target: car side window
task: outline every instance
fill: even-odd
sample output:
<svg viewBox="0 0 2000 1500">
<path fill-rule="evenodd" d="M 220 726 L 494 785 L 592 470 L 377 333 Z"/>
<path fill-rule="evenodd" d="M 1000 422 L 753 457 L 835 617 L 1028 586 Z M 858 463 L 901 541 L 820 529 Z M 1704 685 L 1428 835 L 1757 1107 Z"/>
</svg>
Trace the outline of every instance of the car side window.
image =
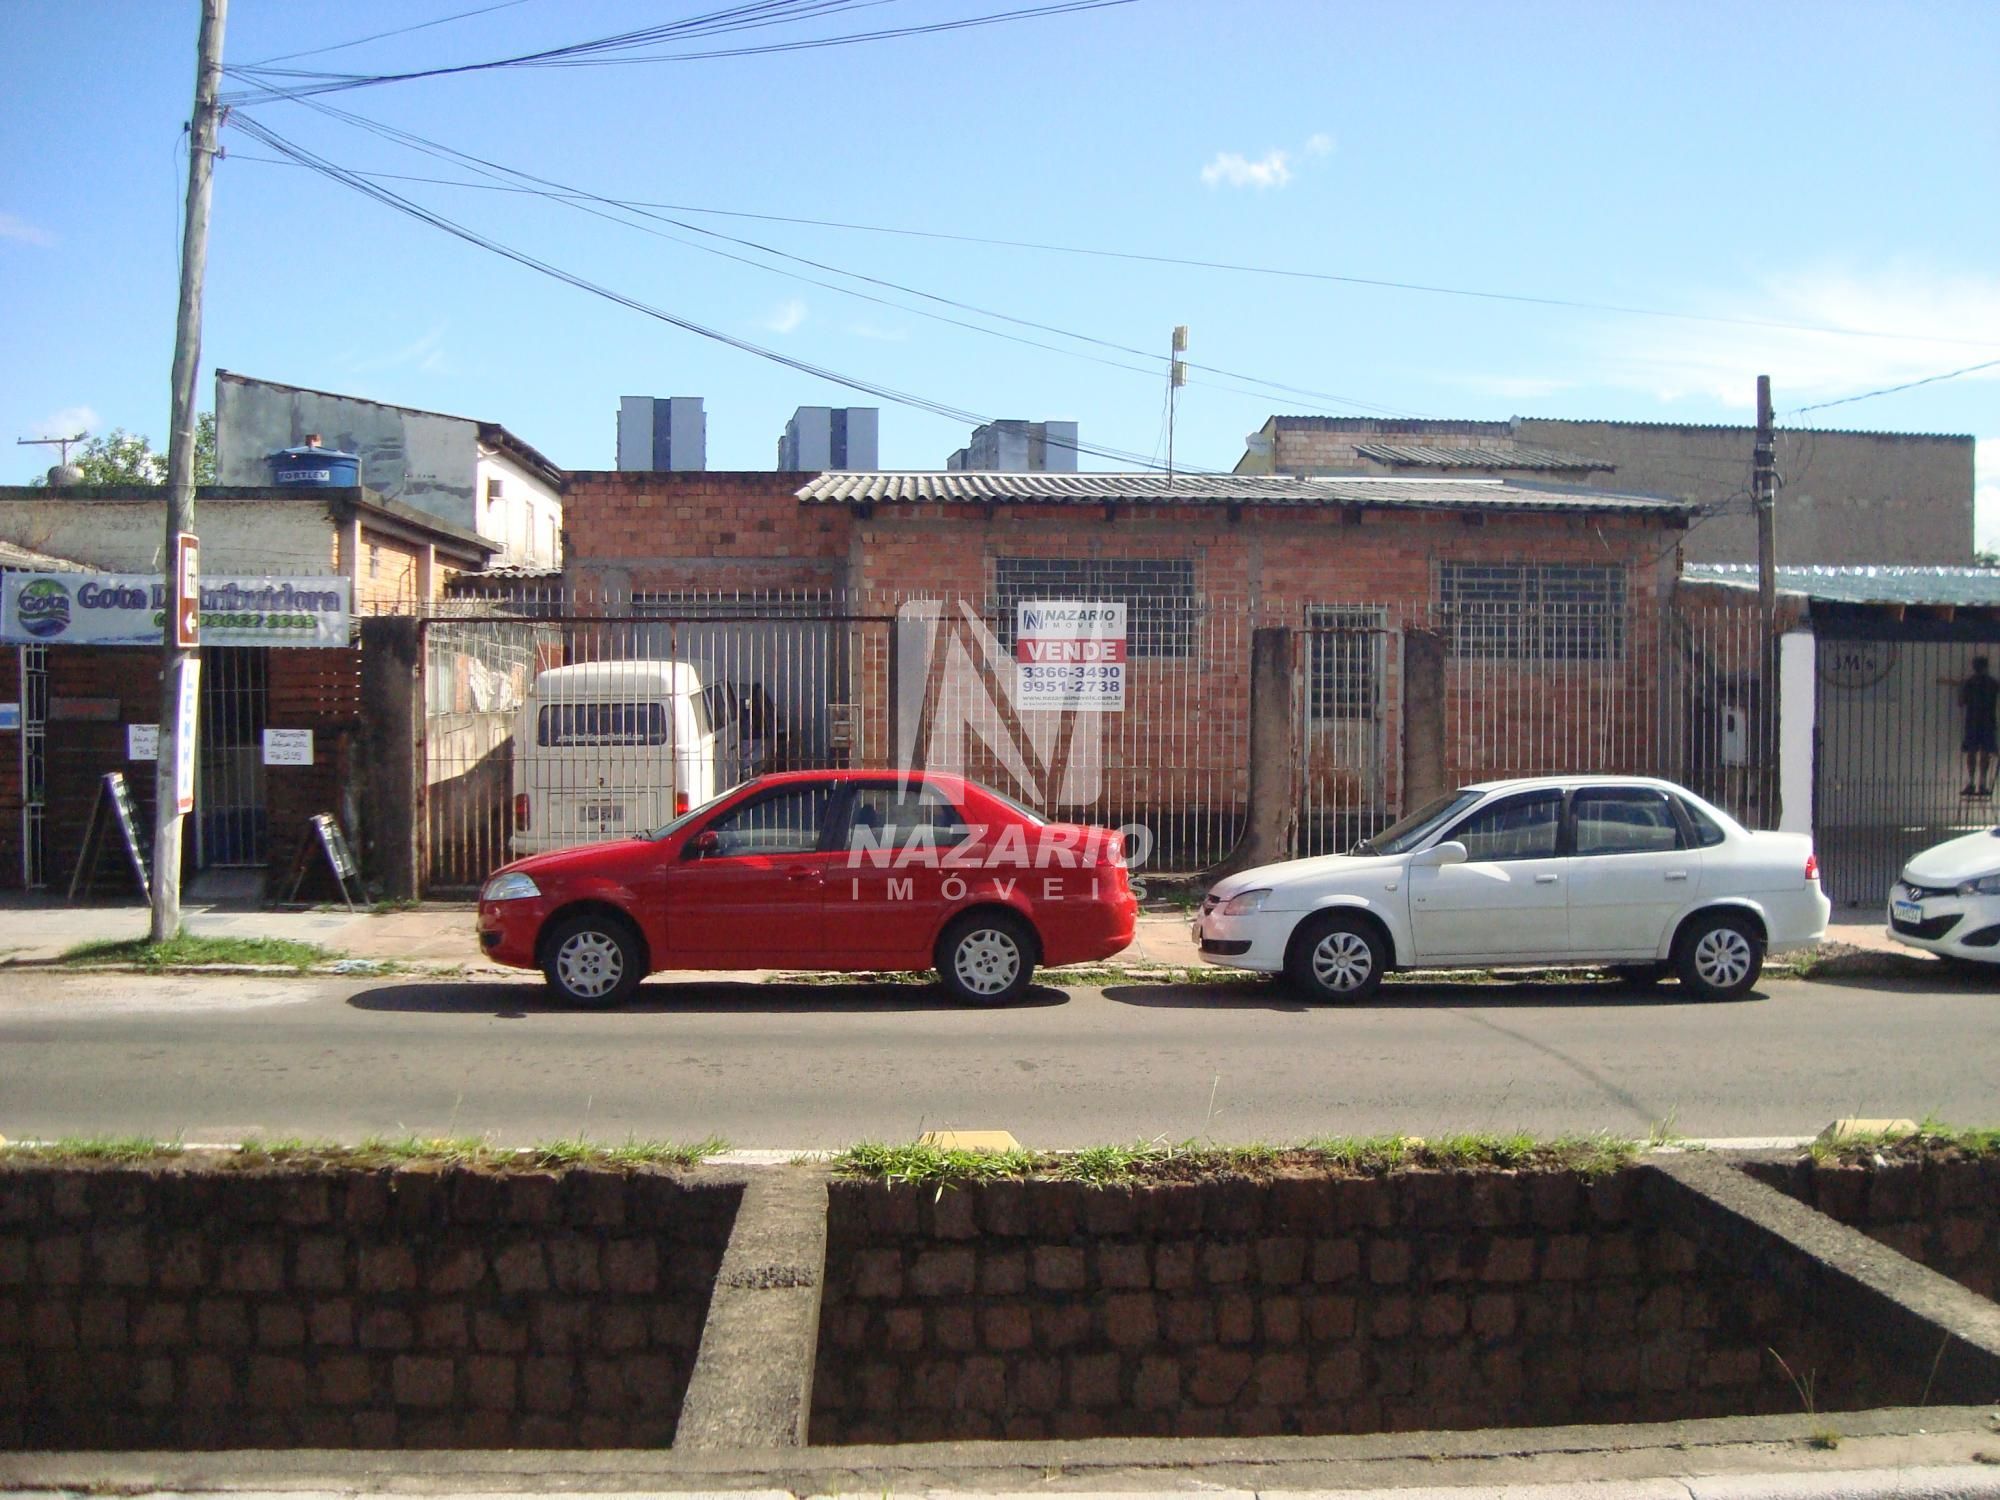
<svg viewBox="0 0 2000 1500">
<path fill-rule="evenodd" d="M 821 784 L 783 789 L 733 808 L 707 826 L 720 839 L 719 856 L 770 855 L 813 852 L 820 846 L 831 789 Z"/>
<path fill-rule="evenodd" d="M 1467 847 L 1469 862 L 1548 858 L 1558 854 L 1562 799 L 1560 791 L 1549 789 L 1503 798 L 1478 809 L 1445 835 L 1445 841 L 1459 841 Z"/>
<path fill-rule="evenodd" d="M 914 843 L 928 842 L 932 847 L 945 848 L 961 843 L 970 832 L 959 810 L 936 788 L 926 785 L 887 785 L 858 786 L 853 793 L 848 840 L 849 851 L 907 848 Z"/>
<path fill-rule="evenodd" d="M 1709 814 L 1690 800 L 1684 797 L 1679 799 L 1682 810 L 1694 831 L 1695 843 L 1700 847 L 1711 847 L 1723 843 L 1726 837 L 1725 831 Z"/>
<path fill-rule="evenodd" d="M 1664 793 L 1649 788 L 1583 788 L 1573 795 L 1574 850 L 1578 856 L 1668 852 L 1686 847 L 1681 828 Z"/>
</svg>

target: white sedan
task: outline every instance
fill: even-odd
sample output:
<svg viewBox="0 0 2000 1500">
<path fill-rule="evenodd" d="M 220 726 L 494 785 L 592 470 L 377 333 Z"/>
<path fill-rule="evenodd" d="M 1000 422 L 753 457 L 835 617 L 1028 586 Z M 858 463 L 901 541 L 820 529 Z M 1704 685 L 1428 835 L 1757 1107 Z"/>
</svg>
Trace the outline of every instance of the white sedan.
<svg viewBox="0 0 2000 1500">
<path fill-rule="evenodd" d="M 2000 828 L 1958 837 L 1924 851 L 1910 859 L 1890 895 L 1888 915 L 1889 936 L 1900 943 L 1951 958 L 1991 963 L 2000 961 Z"/>
<path fill-rule="evenodd" d="M 1569 775 L 1480 783 L 1443 796 L 1343 855 L 1287 861 L 1231 875 L 1210 890 L 1194 923 L 1194 938 L 1207 962 L 1286 976 L 1317 1000 L 1357 1000 L 1373 992 L 1389 969 L 1579 964 L 1608 965 L 1640 984 L 1675 973 L 1693 993 L 1712 1000 L 1739 997 L 1757 981 L 1765 954 L 1818 942 L 1831 915 L 1807 836 L 1746 830 L 1724 812 L 1675 784 L 1648 778 Z"/>
</svg>

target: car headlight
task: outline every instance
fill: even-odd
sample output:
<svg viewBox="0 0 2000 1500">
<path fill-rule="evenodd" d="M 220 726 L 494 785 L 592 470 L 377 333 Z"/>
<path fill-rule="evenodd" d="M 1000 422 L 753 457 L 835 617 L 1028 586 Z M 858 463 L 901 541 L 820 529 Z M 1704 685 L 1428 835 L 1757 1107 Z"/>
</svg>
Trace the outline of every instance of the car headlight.
<svg viewBox="0 0 2000 1500">
<path fill-rule="evenodd" d="M 524 873 L 515 872 L 498 875 L 488 882 L 482 890 L 481 899 L 485 901 L 500 901 L 532 898 L 541 896 L 539 888 L 532 878 Z"/>
<path fill-rule="evenodd" d="M 1956 894 L 1961 896 L 1980 895 L 2000 895 L 2000 872 L 1961 883 L 1956 888 Z"/>
<path fill-rule="evenodd" d="M 1219 914 L 1226 916 L 1239 916 L 1252 914 L 1261 911 L 1266 901 L 1272 893 L 1269 889 L 1256 889 L 1240 893 L 1230 898 L 1221 906 Z"/>
</svg>

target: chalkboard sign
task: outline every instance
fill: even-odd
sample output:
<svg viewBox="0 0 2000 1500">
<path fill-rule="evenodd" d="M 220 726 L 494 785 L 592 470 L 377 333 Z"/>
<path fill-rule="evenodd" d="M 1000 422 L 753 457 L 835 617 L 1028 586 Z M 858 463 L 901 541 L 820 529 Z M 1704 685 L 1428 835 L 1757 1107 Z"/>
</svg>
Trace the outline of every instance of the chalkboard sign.
<svg viewBox="0 0 2000 1500">
<path fill-rule="evenodd" d="M 139 816 L 123 772 L 111 771 L 101 777 L 100 796 L 92 806 L 67 897 L 74 902 L 80 886 L 86 896 L 93 894 L 99 869 L 113 829 L 124 848 L 128 865 L 143 900 L 150 904 L 151 870 L 150 861 L 142 839 Z"/>
<path fill-rule="evenodd" d="M 354 855 L 336 818 L 330 812 L 311 815 L 309 830 L 302 840 L 293 864 L 292 879 L 286 903 L 295 903 L 312 863 L 312 854 L 315 847 L 321 852 L 343 899 L 351 911 L 356 909 L 356 893 L 366 899 L 366 893 Z"/>
</svg>

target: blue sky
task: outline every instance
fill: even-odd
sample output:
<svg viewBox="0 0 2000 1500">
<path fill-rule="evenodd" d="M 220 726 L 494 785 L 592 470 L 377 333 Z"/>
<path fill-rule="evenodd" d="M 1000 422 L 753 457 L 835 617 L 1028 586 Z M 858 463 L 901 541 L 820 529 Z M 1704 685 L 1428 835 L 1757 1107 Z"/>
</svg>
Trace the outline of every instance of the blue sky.
<svg viewBox="0 0 2000 1500">
<path fill-rule="evenodd" d="M 487 71 L 344 91 L 319 102 L 602 197 L 681 205 L 655 213 L 770 248 L 751 250 L 652 219 L 646 232 L 533 195 L 392 182 L 430 209 L 618 293 L 798 360 L 984 416 L 1077 419 L 1085 443 L 1149 457 L 1164 452 L 1162 359 L 1173 324 L 1189 324 L 1195 373 L 1180 402 L 1175 451 L 1185 465 L 1226 469 L 1271 412 L 1748 421 L 1755 374 L 1772 374 L 1780 412 L 2000 358 L 1999 5 L 1336 4 L 1315 0 L 1135 0 L 1132 4 L 931 36 L 731 59 Z M 802 403 L 881 405 L 884 466 L 940 468 L 966 424 L 857 394 L 606 302 L 421 225 L 297 167 L 230 127 L 214 199 L 201 391 L 211 401 L 213 368 L 500 421 L 569 468 L 610 467 L 621 394 L 705 396 L 711 468 L 770 468 L 783 422 Z M 52 459 L 15 438 L 123 425 L 164 446 L 186 119 L 198 6 L 191 0 L 7 0 L 0 31 L 0 482 L 24 482 Z M 374 74 L 484 60 L 678 20 L 722 4 L 520 0 L 478 15 L 281 65 Z M 225 57 L 242 65 L 474 9 L 493 0 L 232 0 Z M 1980 436 L 1981 540 L 2000 541 L 2000 368 L 1787 421 Z M 878 232 L 890 228 L 1892 334 L 1869 338 L 1475 298 Z M 468 180 L 474 174 L 291 100 L 243 111 L 280 135 L 353 170 Z M 842 14 L 696 44 L 791 40 L 1009 10 L 1027 0 L 884 0 Z M 844 221 L 846 230 L 697 213 L 695 209 Z M 922 315 L 928 311 L 1016 336 L 997 338 Z"/>
</svg>

